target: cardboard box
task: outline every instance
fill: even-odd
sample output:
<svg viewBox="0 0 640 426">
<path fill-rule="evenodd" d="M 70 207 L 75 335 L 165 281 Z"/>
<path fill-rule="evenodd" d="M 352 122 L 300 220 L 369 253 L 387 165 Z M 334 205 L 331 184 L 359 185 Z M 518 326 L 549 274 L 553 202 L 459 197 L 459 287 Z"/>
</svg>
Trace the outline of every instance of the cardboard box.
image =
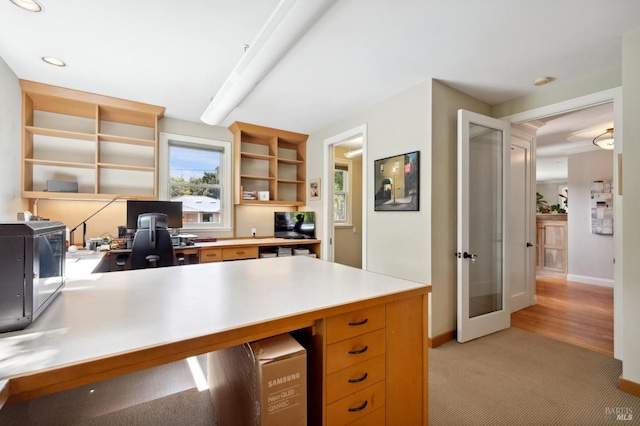
<svg viewBox="0 0 640 426">
<path fill-rule="evenodd" d="M 210 391 L 218 426 L 234 425 L 258 425 L 262 426 L 299 425 L 307 425 L 307 383 L 306 370 L 307 358 L 305 349 L 289 333 L 214 352 L 208 353 L 208 375 Z"/>
</svg>

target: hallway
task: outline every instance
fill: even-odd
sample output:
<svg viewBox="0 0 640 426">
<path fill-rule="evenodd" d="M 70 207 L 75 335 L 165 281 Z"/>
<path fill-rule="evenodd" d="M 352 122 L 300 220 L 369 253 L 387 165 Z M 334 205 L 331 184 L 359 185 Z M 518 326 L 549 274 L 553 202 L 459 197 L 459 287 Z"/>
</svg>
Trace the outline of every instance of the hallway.
<svg viewBox="0 0 640 426">
<path fill-rule="evenodd" d="M 589 349 L 606 355 L 613 356 L 613 288 L 568 281 L 559 278 L 541 277 L 536 277 L 536 284 L 537 304 L 511 314 L 511 325 L 529 331 Z"/>
</svg>

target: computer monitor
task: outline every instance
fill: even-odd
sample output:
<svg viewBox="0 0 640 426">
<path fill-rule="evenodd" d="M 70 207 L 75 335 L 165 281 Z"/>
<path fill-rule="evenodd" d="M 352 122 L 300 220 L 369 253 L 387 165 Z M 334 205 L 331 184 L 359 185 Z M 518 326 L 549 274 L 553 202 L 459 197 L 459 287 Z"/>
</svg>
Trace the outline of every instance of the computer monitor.
<svg viewBox="0 0 640 426">
<path fill-rule="evenodd" d="M 274 212 L 274 237 L 279 238 L 308 239 L 315 239 L 315 223 L 314 212 Z"/>
<path fill-rule="evenodd" d="M 182 201 L 154 201 L 132 200 L 127 200 L 127 220 L 126 225 L 128 230 L 136 230 L 138 216 L 143 213 L 163 213 L 167 215 L 169 228 L 177 229 L 182 228 L 183 224 L 182 219 Z"/>
</svg>

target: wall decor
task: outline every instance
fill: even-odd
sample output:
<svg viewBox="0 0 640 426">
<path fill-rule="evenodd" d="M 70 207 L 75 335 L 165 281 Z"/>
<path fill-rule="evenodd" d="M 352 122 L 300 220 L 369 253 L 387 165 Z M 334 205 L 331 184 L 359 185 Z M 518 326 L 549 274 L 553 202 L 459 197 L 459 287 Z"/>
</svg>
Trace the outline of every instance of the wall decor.
<svg viewBox="0 0 640 426">
<path fill-rule="evenodd" d="M 308 190 L 308 199 L 312 201 L 316 200 L 320 200 L 321 195 L 320 178 L 309 179 Z"/>
<path fill-rule="evenodd" d="M 381 159 L 375 160 L 374 165 L 375 187 L 375 211 L 419 211 L 419 151 L 414 151 L 409 153 Z"/>
<path fill-rule="evenodd" d="M 612 179 L 602 180 L 593 181 L 591 185 L 591 232 L 595 234 L 604 234 L 609 235 L 613 234 L 613 202 Z"/>
</svg>

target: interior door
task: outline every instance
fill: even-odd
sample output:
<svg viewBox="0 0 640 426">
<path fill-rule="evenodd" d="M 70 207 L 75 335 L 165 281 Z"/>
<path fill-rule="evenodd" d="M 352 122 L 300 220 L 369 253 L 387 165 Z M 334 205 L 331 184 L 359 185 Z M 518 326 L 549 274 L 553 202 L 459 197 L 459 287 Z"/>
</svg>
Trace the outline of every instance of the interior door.
<svg viewBox="0 0 640 426">
<path fill-rule="evenodd" d="M 533 142 L 535 135 L 520 130 L 516 127 L 511 128 L 511 152 L 509 181 L 510 181 L 508 249 L 510 257 L 508 283 L 511 295 L 510 306 L 511 313 L 525 308 L 534 304 L 535 288 L 535 222 L 532 184 L 534 169 L 532 157 Z"/>
<path fill-rule="evenodd" d="M 457 341 L 464 342 L 510 327 L 509 288 L 507 284 L 509 259 L 506 243 L 508 211 L 510 148 L 510 123 L 464 110 L 458 110 L 458 246 L 457 259 L 458 285 Z"/>
</svg>

